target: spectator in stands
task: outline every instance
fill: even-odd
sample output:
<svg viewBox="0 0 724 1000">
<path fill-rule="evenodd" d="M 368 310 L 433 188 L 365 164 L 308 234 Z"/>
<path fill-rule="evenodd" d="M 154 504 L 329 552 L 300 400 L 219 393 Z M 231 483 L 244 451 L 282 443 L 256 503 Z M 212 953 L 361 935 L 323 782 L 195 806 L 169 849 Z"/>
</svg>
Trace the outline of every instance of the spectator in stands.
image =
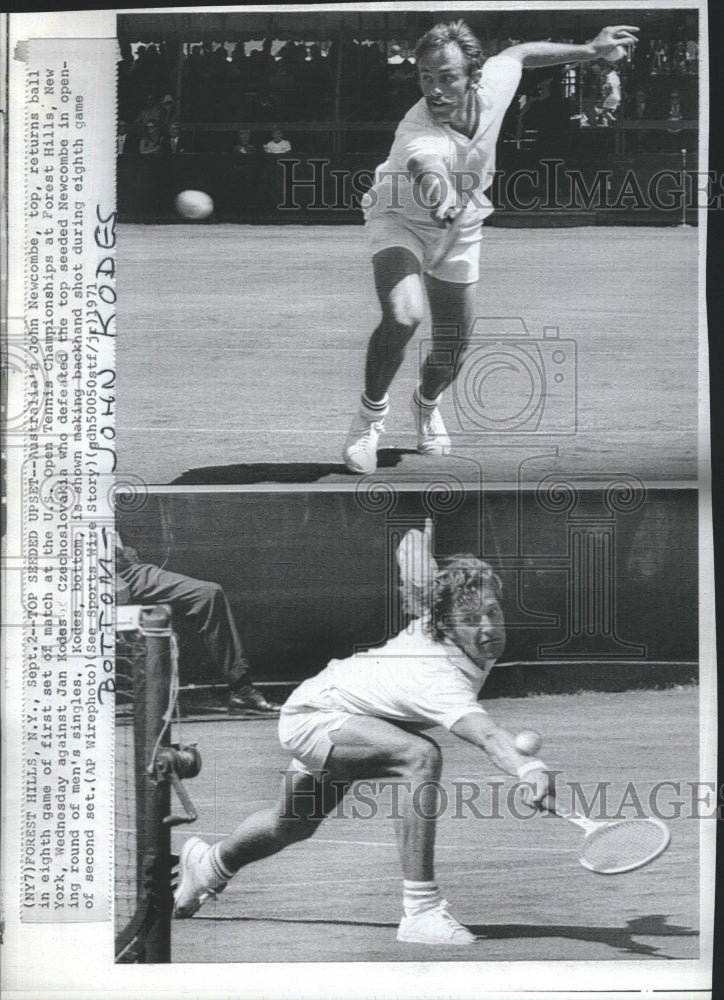
<svg viewBox="0 0 724 1000">
<path fill-rule="evenodd" d="M 635 92 L 633 100 L 629 110 L 628 116 L 630 119 L 639 121 L 653 118 L 654 114 L 647 96 L 646 91 L 642 88 L 638 88 Z"/>
<path fill-rule="evenodd" d="M 602 117 L 601 124 L 607 125 L 615 120 L 621 101 L 621 79 L 614 65 L 604 65 L 601 73 L 602 109 Z"/>
<path fill-rule="evenodd" d="M 162 138 L 161 133 L 157 125 L 153 121 L 146 122 L 144 133 L 141 138 L 139 146 L 139 153 L 143 155 L 154 154 L 159 154 L 161 151 Z"/>
<path fill-rule="evenodd" d="M 123 155 L 129 151 L 127 147 L 129 137 L 126 123 L 120 119 L 117 124 L 117 155 Z"/>
<path fill-rule="evenodd" d="M 138 81 L 143 83 L 150 89 L 158 87 L 164 75 L 164 67 L 158 50 L 155 44 L 151 43 L 147 47 L 139 46 L 137 53 L 137 61 L 135 69 L 135 73 Z"/>
<path fill-rule="evenodd" d="M 231 108 L 231 65 L 225 45 L 222 43 L 213 51 L 210 62 L 210 87 L 209 94 L 212 104 L 211 120 L 222 121 L 228 118 Z"/>
<path fill-rule="evenodd" d="M 146 59 L 146 47 L 143 45 L 138 45 L 130 70 L 134 79 L 134 83 L 138 86 L 148 83 L 148 65 Z"/>
<path fill-rule="evenodd" d="M 132 75 L 134 60 L 130 42 L 120 41 L 120 49 L 122 58 L 117 64 L 118 108 L 119 115 L 126 120 L 133 120 L 137 112 Z"/>
<path fill-rule="evenodd" d="M 251 132 L 247 129 L 241 129 L 238 134 L 238 138 L 232 150 L 235 155 L 242 156 L 247 156 L 257 154 L 257 146 L 251 142 Z"/>
<path fill-rule="evenodd" d="M 650 65 L 650 70 L 653 75 L 665 75 L 668 71 L 668 61 L 667 43 L 662 40 L 650 40 L 649 45 L 651 50 Z"/>
<path fill-rule="evenodd" d="M 634 121 L 643 121 L 650 120 L 656 117 L 655 110 L 652 106 L 644 89 L 639 87 L 635 92 L 632 102 L 628 110 L 628 118 Z M 635 152 L 654 152 L 657 147 L 656 135 L 651 129 L 642 129 L 638 131 L 632 131 L 629 136 L 630 148 Z"/>
<path fill-rule="evenodd" d="M 676 123 L 680 122 L 686 117 L 682 107 L 679 90 L 675 88 L 670 92 L 668 100 L 664 104 L 664 112 L 663 116 L 669 124 L 665 132 L 661 134 L 661 148 L 667 152 L 677 152 L 687 146 L 687 133 L 680 127 L 676 127 Z"/>
<path fill-rule="evenodd" d="M 296 107 L 299 102 L 300 84 L 297 73 L 298 57 L 296 53 L 296 49 L 291 43 L 287 43 L 279 52 L 270 65 L 268 85 L 274 113 L 280 117 L 289 118 L 295 117 Z"/>
<path fill-rule="evenodd" d="M 321 46 L 316 43 L 309 47 L 307 59 L 305 63 L 305 85 L 306 91 L 303 95 L 302 114 L 309 118 L 326 119 L 331 118 L 333 114 L 333 104 L 334 80 L 328 59 L 324 56 Z"/>
<path fill-rule="evenodd" d="M 166 135 L 162 137 L 161 148 L 161 152 L 167 155 L 174 155 L 187 152 L 185 145 L 181 139 L 179 126 L 177 122 L 172 122 L 168 127 Z"/>
<path fill-rule="evenodd" d="M 601 123 L 602 105 L 602 76 L 601 65 L 597 62 L 593 62 L 583 69 L 582 76 L 581 127 L 595 127 Z"/>
<path fill-rule="evenodd" d="M 277 156 L 291 152 L 292 147 L 288 140 L 284 138 L 281 129 L 276 125 L 272 131 L 271 140 L 265 144 L 263 148 L 266 153 Z"/>
<path fill-rule="evenodd" d="M 417 98 L 419 93 L 417 72 L 414 62 L 407 57 L 400 62 L 391 64 L 389 68 L 390 103 L 390 113 L 395 117 L 399 117 L 408 111 Z"/>
<path fill-rule="evenodd" d="M 549 76 L 532 81 L 531 93 L 521 94 L 519 100 L 519 110 L 515 130 L 516 148 L 524 148 L 528 140 L 525 133 L 530 132 L 534 133 L 531 141 L 535 141 L 535 133 L 548 122 L 549 117 L 546 113 L 552 103 L 551 96 L 553 78 Z"/>
<path fill-rule="evenodd" d="M 666 105 L 664 116 L 668 121 L 678 121 L 684 118 L 679 91 L 675 88 L 670 93 L 668 101 Z"/>
<path fill-rule="evenodd" d="M 238 41 L 235 45 L 232 51 L 231 56 L 232 71 L 234 75 L 243 76 L 245 71 L 246 56 L 244 42 Z"/>
<path fill-rule="evenodd" d="M 177 121 L 178 117 L 178 111 L 175 99 L 171 94 L 167 94 L 162 98 L 161 105 L 161 112 L 160 127 L 165 130 L 173 123 Z"/>
<path fill-rule="evenodd" d="M 145 127 L 149 123 L 154 123 L 157 127 L 161 125 L 163 114 L 161 105 L 152 93 L 147 93 L 144 99 L 143 106 L 136 119 L 136 123 Z"/>
</svg>

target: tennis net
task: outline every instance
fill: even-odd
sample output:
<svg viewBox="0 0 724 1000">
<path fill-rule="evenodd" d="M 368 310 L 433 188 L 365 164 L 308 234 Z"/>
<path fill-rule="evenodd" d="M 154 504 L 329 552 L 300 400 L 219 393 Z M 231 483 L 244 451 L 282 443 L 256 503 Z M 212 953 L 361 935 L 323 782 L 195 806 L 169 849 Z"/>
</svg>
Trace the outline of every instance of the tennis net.
<svg viewBox="0 0 724 1000">
<path fill-rule="evenodd" d="M 171 626 L 171 611 L 166 605 L 148 607 L 121 607 L 117 608 L 115 767 L 115 956 L 117 962 L 170 962 L 170 923 L 172 913 L 170 831 L 170 784 L 159 769 L 159 753 L 170 746 L 170 725 L 178 690 L 178 668 L 175 639 Z"/>
</svg>

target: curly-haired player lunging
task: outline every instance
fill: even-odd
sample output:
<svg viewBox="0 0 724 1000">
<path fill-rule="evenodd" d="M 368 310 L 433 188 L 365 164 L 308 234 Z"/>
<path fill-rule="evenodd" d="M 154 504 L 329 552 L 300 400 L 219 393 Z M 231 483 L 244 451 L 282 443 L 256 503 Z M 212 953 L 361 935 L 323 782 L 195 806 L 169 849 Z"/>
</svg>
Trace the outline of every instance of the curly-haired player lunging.
<svg viewBox="0 0 724 1000">
<path fill-rule="evenodd" d="M 414 548 L 429 568 L 424 575 L 403 572 L 403 594 L 408 610 L 419 615 L 409 628 L 378 649 L 331 662 L 319 675 L 302 683 L 282 708 L 279 730 L 281 744 L 293 756 L 277 804 L 248 817 L 228 836 L 211 847 L 198 838 L 190 838 L 181 850 L 179 882 L 175 895 L 175 917 L 191 917 L 207 899 L 219 893 L 240 868 L 312 836 L 357 779 L 386 779 L 399 782 L 397 835 L 402 865 L 404 914 L 397 935 L 398 941 L 456 945 L 472 943 L 477 939 L 450 915 L 434 878 L 434 849 L 437 784 L 441 774 L 441 748 L 423 729 L 439 725 L 486 751 L 501 770 L 530 782 L 529 802 L 538 803 L 551 792 L 544 764 L 519 753 L 512 735 L 494 723 L 477 700 L 479 691 L 505 643 L 500 581 L 488 564 L 470 555 L 455 555 L 438 565 L 429 553 L 429 533 L 409 532 L 399 550 Z"/>
</svg>

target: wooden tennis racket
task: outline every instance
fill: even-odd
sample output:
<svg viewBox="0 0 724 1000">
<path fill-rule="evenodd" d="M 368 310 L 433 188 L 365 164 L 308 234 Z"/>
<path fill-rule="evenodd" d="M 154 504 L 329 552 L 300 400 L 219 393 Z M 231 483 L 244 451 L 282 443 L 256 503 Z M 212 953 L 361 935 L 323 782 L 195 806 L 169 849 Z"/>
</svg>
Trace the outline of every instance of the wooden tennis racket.
<svg viewBox="0 0 724 1000">
<path fill-rule="evenodd" d="M 459 230 L 465 213 L 465 205 L 455 218 L 447 222 L 445 229 L 431 255 L 428 266 L 431 269 L 436 268 L 447 256 L 456 239 Z"/>
<path fill-rule="evenodd" d="M 651 817 L 646 818 L 624 819 L 601 822 L 592 820 L 575 813 L 553 808 L 552 812 L 561 818 L 569 821 L 584 831 L 585 836 L 580 849 L 579 860 L 581 865 L 594 873 L 612 875 L 636 870 L 648 864 L 660 856 L 669 847 L 671 837 L 668 828 L 660 819 Z"/>
<path fill-rule="evenodd" d="M 401 580 L 419 587 L 429 587 L 438 569 L 437 563 L 432 553 L 433 524 L 431 518 L 426 518 L 424 530 L 410 529 L 402 539 L 397 550 L 396 556 L 400 571 Z"/>
<path fill-rule="evenodd" d="M 556 806 L 548 795 L 537 805 L 540 810 L 549 812 L 575 825 L 585 833 L 579 854 L 580 864 L 592 872 L 609 875 L 620 874 L 641 868 L 659 857 L 669 846 L 671 837 L 668 827 L 660 819 L 652 817 L 630 819 L 626 818 L 607 821 L 594 821 L 572 810 L 568 811 Z M 526 749 L 517 748 L 527 755 Z"/>
</svg>

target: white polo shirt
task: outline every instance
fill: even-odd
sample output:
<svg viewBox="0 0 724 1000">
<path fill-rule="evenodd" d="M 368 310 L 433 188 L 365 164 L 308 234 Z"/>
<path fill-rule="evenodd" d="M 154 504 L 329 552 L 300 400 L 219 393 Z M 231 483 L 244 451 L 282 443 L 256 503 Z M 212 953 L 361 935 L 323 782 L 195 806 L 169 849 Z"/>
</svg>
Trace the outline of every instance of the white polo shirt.
<svg viewBox="0 0 724 1000">
<path fill-rule="evenodd" d="M 415 155 L 436 155 L 444 164 L 449 174 L 463 176 L 464 190 L 472 192 L 466 213 L 469 224 L 478 223 L 493 211 L 492 204 L 484 193 L 491 185 L 495 168 L 496 145 L 503 119 L 521 78 L 522 68 L 520 62 L 502 53 L 486 60 L 475 95 L 479 105 L 479 123 L 475 134 L 469 138 L 453 129 L 449 125 L 436 122 L 423 99 L 417 102 L 404 117 L 398 128 L 387 160 L 376 169 L 374 186 L 362 201 L 367 219 L 384 214 L 403 215 L 406 220 L 430 227 L 431 221 L 429 209 L 421 204 L 418 191 L 413 196 L 413 184 L 406 164 Z"/>
<path fill-rule="evenodd" d="M 440 725 L 450 729 L 462 717 L 473 712 L 486 713 L 476 698 L 495 661 L 486 661 L 483 668 L 478 667 L 453 643 L 435 641 L 425 630 L 423 618 L 411 623 L 410 627 L 378 649 L 361 652 L 342 660 L 333 660 L 316 676 L 303 682 L 293 693 L 283 707 L 283 715 L 313 711 L 326 712 L 341 712 L 420 724 Z"/>
</svg>

